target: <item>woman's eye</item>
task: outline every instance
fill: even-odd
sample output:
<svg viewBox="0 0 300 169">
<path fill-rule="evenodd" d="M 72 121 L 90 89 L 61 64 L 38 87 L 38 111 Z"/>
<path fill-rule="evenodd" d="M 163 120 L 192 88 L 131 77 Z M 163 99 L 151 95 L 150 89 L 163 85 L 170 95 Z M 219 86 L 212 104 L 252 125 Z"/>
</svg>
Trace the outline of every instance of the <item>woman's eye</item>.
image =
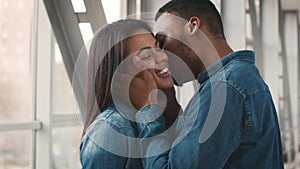
<svg viewBox="0 0 300 169">
<path fill-rule="evenodd" d="M 141 59 L 144 60 L 148 59 L 152 56 L 149 54 L 147 55 L 141 56 Z"/>
</svg>

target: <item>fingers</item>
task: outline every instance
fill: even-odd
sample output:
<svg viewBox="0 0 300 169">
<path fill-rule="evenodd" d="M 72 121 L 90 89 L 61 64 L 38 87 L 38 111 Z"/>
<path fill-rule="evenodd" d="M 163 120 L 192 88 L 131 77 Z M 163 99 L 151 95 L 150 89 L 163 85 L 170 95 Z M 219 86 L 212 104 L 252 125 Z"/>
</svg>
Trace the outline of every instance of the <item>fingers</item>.
<svg viewBox="0 0 300 169">
<path fill-rule="evenodd" d="M 151 84 L 157 84 L 155 83 L 154 74 L 153 76 L 154 71 L 153 70 L 145 69 L 147 70 L 142 70 L 144 71 L 140 72 L 140 76 L 136 76 L 142 78 L 144 81 L 144 83 L 148 83 L 148 85 Z"/>
<path fill-rule="evenodd" d="M 143 73 L 143 74 L 145 78 L 150 80 L 154 80 L 154 78 L 152 74 L 153 72 L 153 70 L 147 69 L 148 70 L 144 70 Z"/>
</svg>

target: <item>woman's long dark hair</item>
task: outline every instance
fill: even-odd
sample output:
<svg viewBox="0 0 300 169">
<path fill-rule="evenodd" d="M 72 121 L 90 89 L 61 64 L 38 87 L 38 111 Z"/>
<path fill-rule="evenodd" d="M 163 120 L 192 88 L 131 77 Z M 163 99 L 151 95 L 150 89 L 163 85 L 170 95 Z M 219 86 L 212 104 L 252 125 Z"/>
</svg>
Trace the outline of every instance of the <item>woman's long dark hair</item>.
<svg viewBox="0 0 300 169">
<path fill-rule="evenodd" d="M 89 54 L 88 65 L 87 93 L 87 107 L 84 124 L 83 135 L 85 134 L 86 130 L 89 126 L 96 118 L 100 113 L 106 109 L 109 105 L 113 104 L 111 90 L 111 84 L 114 72 L 122 61 L 126 58 L 127 54 L 126 52 L 127 42 L 128 38 L 136 31 L 143 28 L 151 32 L 150 26 L 141 21 L 128 19 L 126 20 L 121 20 L 107 25 L 95 34 L 92 41 Z"/>
</svg>

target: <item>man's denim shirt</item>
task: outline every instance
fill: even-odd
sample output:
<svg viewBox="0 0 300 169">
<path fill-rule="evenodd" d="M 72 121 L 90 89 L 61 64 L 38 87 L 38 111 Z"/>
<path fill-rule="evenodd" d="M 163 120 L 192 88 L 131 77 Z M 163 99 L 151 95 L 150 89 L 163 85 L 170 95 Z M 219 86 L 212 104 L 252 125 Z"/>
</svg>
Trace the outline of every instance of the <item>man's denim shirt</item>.
<svg viewBox="0 0 300 169">
<path fill-rule="evenodd" d="M 163 116 L 138 125 L 139 135 L 142 138 L 139 143 L 142 149 L 141 154 L 144 157 L 142 161 L 145 169 L 256 169 L 283 169 L 283 164 L 281 139 L 277 115 L 269 89 L 261 77 L 257 68 L 255 65 L 254 52 L 245 50 L 232 53 L 224 57 L 218 62 L 212 65 L 198 75 L 198 80 L 200 84 L 200 90 L 193 96 L 184 112 L 179 115 L 175 124 L 167 130 L 166 129 Z M 151 104 L 137 113 L 138 117 L 149 115 L 153 112 L 153 108 L 159 105 Z"/>
<path fill-rule="evenodd" d="M 138 137 L 137 136 L 137 131 L 135 123 L 134 123 L 123 116 L 113 104 L 110 107 L 100 114 L 98 116 L 95 120 L 89 127 L 84 137 L 82 138 L 80 146 L 80 158 L 83 169 L 143 169 L 141 162 L 139 158 L 129 158 L 132 157 L 138 157 L 134 151 L 138 151 L 137 145 L 134 138 Z"/>
</svg>

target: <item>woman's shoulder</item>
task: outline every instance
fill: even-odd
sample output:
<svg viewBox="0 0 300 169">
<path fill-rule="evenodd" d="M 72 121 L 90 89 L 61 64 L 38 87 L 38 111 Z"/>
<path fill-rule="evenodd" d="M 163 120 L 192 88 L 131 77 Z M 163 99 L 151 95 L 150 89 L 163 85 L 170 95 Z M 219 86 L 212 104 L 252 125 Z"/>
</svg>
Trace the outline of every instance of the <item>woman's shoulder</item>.
<svg viewBox="0 0 300 169">
<path fill-rule="evenodd" d="M 101 158 L 105 153 L 111 152 L 114 154 L 118 154 L 126 152 L 128 142 L 128 138 L 137 137 L 137 130 L 132 122 L 121 115 L 115 107 L 109 107 L 104 111 L 100 114 L 98 116 L 92 124 L 90 125 L 81 141 L 80 148 L 82 156 L 84 157 L 84 154 L 87 153 L 86 155 L 94 154 L 95 156 L 100 154 Z M 92 149 L 94 151 L 91 153 Z"/>
<path fill-rule="evenodd" d="M 90 126 L 87 130 L 87 133 L 85 133 L 89 135 L 94 134 L 96 134 L 100 132 L 105 132 L 105 130 L 109 130 L 113 129 L 118 132 L 123 134 L 128 135 L 132 137 L 135 137 L 135 133 L 136 129 L 134 122 L 133 122 L 122 115 L 115 106 L 110 106 L 98 115 L 98 116 L 95 120 Z"/>
<path fill-rule="evenodd" d="M 129 119 L 124 116 L 124 113 L 121 112 L 113 105 L 109 107 L 106 110 L 99 114 L 95 121 L 96 123 L 100 122 L 101 123 L 102 121 L 106 121 L 111 124 L 118 128 L 122 128 L 133 127 L 133 122 Z"/>
</svg>

